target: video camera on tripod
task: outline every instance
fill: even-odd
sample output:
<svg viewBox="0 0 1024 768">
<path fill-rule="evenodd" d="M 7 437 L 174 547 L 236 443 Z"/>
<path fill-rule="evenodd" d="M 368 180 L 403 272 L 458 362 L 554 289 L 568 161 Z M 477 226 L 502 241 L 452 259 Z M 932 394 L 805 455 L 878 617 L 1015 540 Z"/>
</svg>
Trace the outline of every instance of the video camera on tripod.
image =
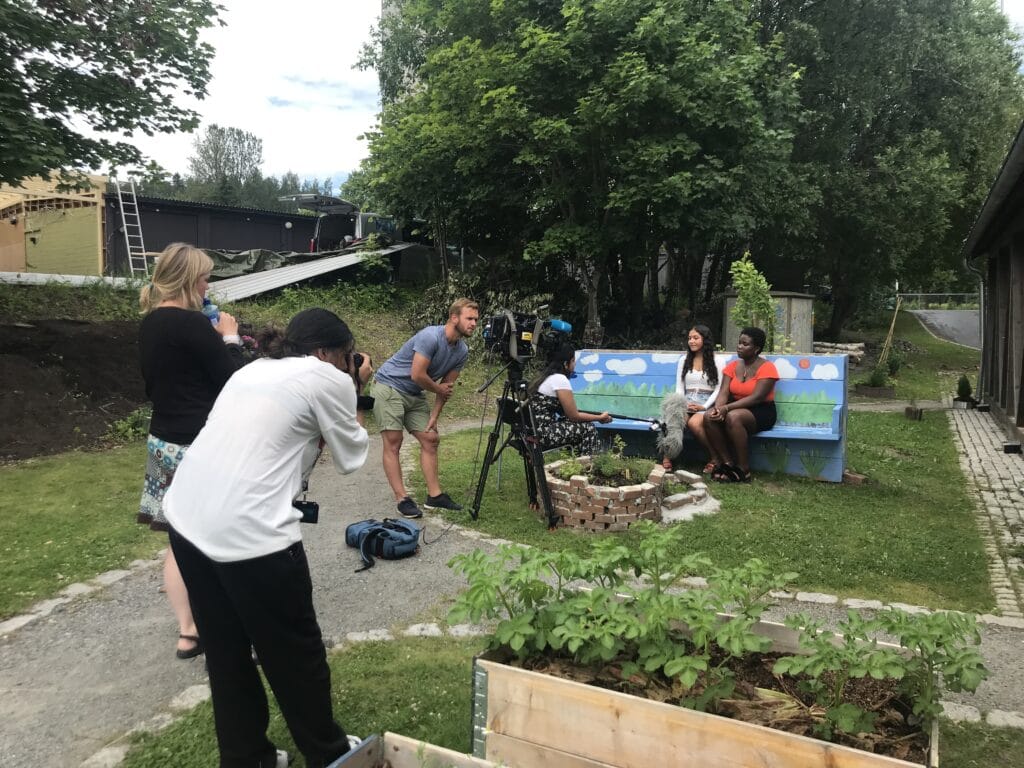
<svg viewBox="0 0 1024 768">
<path fill-rule="evenodd" d="M 505 371 L 507 376 L 501 396 L 497 399 L 498 410 L 477 484 L 475 496 L 469 511 L 473 520 L 477 519 L 490 465 L 496 462 L 506 447 L 512 447 L 523 459 L 530 505 L 536 507 L 542 505 L 551 527 L 557 525 L 558 517 L 554 511 L 544 476 L 543 455 L 536 440 L 534 419 L 527 392 L 527 384 L 523 377 L 523 366 L 539 352 L 548 353 L 568 338 L 572 325 L 558 318 L 542 319 L 537 315 L 504 310 L 486 320 L 482 334 L 486 350 L 500 355 L 506 364 L 476 391 L 483 392 Z M 499 436 L 507 425 L 509 434 L 498 448 Z"/>
<path fill-rule="evenodd" d="M 489 318 L 485 323 L 482 334 L 486 350 L 500 354 L 507 363 L 515 362 L 521 364 L 534 357 L 537 351 L 548 352 L 556 348 L 558 344 L 567 339 L 572 330 L 572 324 L 557 318 L 542 319 L 536 314 L 517 313 L 507 310 L 501 312 Z M 543 305 L 540 310 L 547 309 Z"/>
</svg>

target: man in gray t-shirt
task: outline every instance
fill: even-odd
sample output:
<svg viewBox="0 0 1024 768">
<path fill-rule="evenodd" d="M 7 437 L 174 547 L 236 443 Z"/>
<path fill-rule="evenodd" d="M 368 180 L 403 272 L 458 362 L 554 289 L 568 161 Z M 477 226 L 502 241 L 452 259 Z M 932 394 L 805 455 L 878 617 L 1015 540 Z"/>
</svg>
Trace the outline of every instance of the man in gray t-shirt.
<svg viewBox="0 0 1024 768">
<path fill-rule="evenodd" d="M 473 334 L 479 318 L 478 304 L 464 297 L 452 303 L 447 324 L 423 328 L 401 347 L 399 351 L 378 368 L 370 393 L 375 399 L 374 414 L 382 435 L 384 472 L 395 495 L 399 513 L 407 517 L 419 517 L 423 514 L 406 492 L 402 476 L 399 454 L 405 430 L 413 435 L 421 445 L 420 459 L 428 494 L 425 504 L 427 508 L 462 509 L 441 489 L 438 477 L 437 453 L 439 442 L 437 420 L 468 357 L 468 348 L 464 340 Z M 425 394 L 427 390 L 435 393 L 433 408 L 429 406 Z"/>
</svg>

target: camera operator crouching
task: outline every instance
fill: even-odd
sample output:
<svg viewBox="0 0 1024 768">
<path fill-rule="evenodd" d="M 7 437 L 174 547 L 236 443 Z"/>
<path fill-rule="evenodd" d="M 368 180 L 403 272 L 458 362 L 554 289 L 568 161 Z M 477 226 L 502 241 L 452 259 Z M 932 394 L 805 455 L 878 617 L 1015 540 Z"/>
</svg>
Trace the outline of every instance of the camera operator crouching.
<svg viewBox="0 0 1024 768">
<path fill-rule="evenodd" d="M 341 318 L 326 309 L 308 309 L 296 314 L 283 333 L 273 328 L 260 334 L 259 343 L 265 355 L 235 373 L 218 396 L 207 421 L 181 463 L 164 501 L 172 548 L 189 591 L 195 619 L 206 649 L 221 766 L 287 766 L 288 758 L 267 739 L 268 705 L 251 650 L 255 650 L 291 733 L 308 766 L 325 766 L 350 750 L 348 735 L 333 718 L 329 667 L 312 599 L 312 586 L 300 528 L 303 511 L 292 504 L 326 443 L 337 471 L 349 474 L 364 465 L 369 444 L 357 395 L 373 372 L 368 358 L 356 367 L 353 336 Z"/>
</svg>

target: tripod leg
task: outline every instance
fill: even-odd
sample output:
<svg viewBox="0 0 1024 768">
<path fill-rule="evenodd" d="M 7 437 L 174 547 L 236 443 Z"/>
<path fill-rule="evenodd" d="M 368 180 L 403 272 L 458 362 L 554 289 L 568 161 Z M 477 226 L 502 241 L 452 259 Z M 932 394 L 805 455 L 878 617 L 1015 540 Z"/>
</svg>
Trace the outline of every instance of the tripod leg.
<svg viewBox="0 0 1024 768">
<path fill-rule="evenodd" d="M 542 507 L 547 517 L 549 530 L 556 528 L 561 517 L 556 514 L 550 494 L 550 490 L 547 484 L 544 467 L 543 453 L 535 442 L 530 448 L 533 467 L 533 474 L 528 471 L 527 475 L 531 477 L 534 489 L 531 497 L 535 504 L 537 491 L 539 489 Z"/>
<path fill-rule="evenodd" d="M 489 436 L 487 447 L 480 474 L 476 488 L 473 502 L 469 509 L 470 515 L 473 520 L 477 520 L 484 491 L 487 477 L 489 469 L 494 460 L 495 449 L 499 438 L 501 426 L 501 414 L 499 409 L 498 419 L 496 420 L 494 428 Z"/>
</svg>

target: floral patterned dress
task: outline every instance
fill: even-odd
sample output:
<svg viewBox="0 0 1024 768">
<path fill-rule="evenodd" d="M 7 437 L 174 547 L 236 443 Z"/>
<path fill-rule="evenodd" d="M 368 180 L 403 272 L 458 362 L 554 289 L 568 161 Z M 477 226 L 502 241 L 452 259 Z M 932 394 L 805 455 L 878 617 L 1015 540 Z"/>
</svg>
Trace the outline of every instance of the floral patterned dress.
<svg viewBox="0 0 1024 768">
<path fill-rule="evenodd" d="M 542 451 L 558 447 L 567 447 L 577 455 L 592 455 L 599 450 L 600 442 L 598 432 L 593 422 L 574 422 L 566 419 L 558 398 L 537 392 L 530 399 L 537 436 Z"/>
</svg>

